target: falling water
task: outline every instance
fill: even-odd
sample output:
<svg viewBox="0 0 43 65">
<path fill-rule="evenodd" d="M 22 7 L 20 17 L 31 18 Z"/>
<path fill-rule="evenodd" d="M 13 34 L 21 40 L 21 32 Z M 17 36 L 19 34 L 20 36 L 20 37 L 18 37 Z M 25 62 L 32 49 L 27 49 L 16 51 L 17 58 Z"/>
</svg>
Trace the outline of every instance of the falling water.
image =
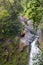
<svg viewBox="0 0 43 65">
<path fill-rule="evenodd" d="M 39 58 L 40 60 L 41 53 L 40 49 L 38 47 L 37 43 L 38 37 L 34 38 L 36 39 L 31 43 L 31 49 L 30 54 L 29 65 L 39 65 L 40 61 Z"/>
<path fill-rule="evenodd" d="M 31 20 L 27 21 L 27 25 L 23 21 L 24 21 L 23 17 L 21 17 L 21 20 L 25 26 L 25 31 L 26 31 L 26 33 L 25 36 L 23 38 L 22 37 L 20 41 L 21 43 L 24 43 L 26 45 L 30 47 L 31 46 L 31 49 L 30 49 L 30 57 L 29 57 L 29 62 L 28 62 L 28 65 L 40 65 L 40 60 L 41 60 L 41 50 L 39 49 L 39 47 L 38 47 L 38 42 L 37 42 L 38 41 L 38 37 L 37 37 L 34 39 L 34 29 L 33 29 L 33 26 L 32 27 Z M 37 33 L 37 35 L 39 36 L 40 39 L 40 30 L 38 30 L 36 33 Z M 34 40 L 34 41 L 33 41 Z"/>
</svg>

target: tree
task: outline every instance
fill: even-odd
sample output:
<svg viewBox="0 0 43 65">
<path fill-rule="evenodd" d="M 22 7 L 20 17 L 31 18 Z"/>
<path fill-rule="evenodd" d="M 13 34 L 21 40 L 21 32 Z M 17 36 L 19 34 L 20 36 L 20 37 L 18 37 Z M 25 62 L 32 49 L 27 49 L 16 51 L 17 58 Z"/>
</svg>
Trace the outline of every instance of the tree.
<svg viewBox="0 0 43 65">
<path fill-rule="evenodd" d="M 10 35 L 17 35 L 18 32 L 19 34 L 22 28 L 22 24 L 19 22 L 18 18 L 20 11 L 21 13 L 21 8 L 23 10 L 22 6 L 20 4 L 19 0 L 17 1 L 14 0 L 14 1 L 13 5 L 10 1 L 11 0 L 3 0 L 3 5 L 1 6 L 4 6 L 4 10 L 2 10 L 3 15 L 2 13 L 0 21 L 2 22 L 0 22 L 1 26 L 0 29 L 1 27 L 1 34 L 5 35 L 3 34 L 5 34 L 9 36 Z M 3 16 L 4 14 L 4 18 Z M 19 4 L 18 5 L 18 3 L 19 3 Z"/>
<path fill-rule="evenodd" d="M 19 0 L 17 2 L 16 0 L 13 0 L 13 3 L 12 2 L 10 2 L 11 0 L 2 0 L 0 1 L 0 6 L 1 6 L 1 12 L 0 12 L 0 43 L 1 45 L 0 45 L 0 58 L 1 58 L 0 63 L 2 65 L 2 64 L 5 65 L 5 64 L 9 64 L 9 62 L 11 62 L 11 59 L 13 63 L 13 60 L 14 60 L 14 63 L 18 64 L 16 62 L 17 61 L 17 57 L 18 55 L 17 54 L 18 54 L 18 45 L 19 45 L 19 39 L 16 40 L 15 38 L 17 35 L 20 34 L 23 28 L 23 26 L 19 20 L 18 17 L 20 13 L 21 13 L 22 11 L 21 11 L 21 8 L 22 10 L 24 9 L 22 7 Z M 13 59 L 14 56 L 15 60 Z M 16 53 L 16 55 L 14 55 Z M 15 57 L 16 56 L 16 58 Z M 15 51 L 16 51 L 16 52 Z M 16 61 L 15 60 L 16 60 Z"/>
<path fill-rule="evenodd" d="M 38 28 L 38 26 L 41 21 L 43 14 L 43 3 L 42 5 L 43 1 L 41 0 L 42 1 L 38 0 L 29 0 L 29 3 L 28 1 L 28 0 L 27 0 L 25 12 L 24 16 L 25 15 L 27 14 L 28 18 L 33 20 L 33 27 L 35 31 L 35 33 Z"/>
</svg>

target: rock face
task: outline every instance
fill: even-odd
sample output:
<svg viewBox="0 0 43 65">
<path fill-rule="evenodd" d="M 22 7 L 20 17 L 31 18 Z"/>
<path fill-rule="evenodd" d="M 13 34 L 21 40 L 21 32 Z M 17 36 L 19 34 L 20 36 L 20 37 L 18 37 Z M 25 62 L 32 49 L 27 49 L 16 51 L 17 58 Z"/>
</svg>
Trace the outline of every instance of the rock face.
<svg viewBox="0 0 43 65">
<path fill-rule="evenodd" d="M 24 28 L 25 32 L 25 34 L 22 38 L 21 36 L 20 42 L 20 46 L 19 46 L 21 50 L 22 50 L 24 46 L 26 46 L 30 47 L 30 45 L 34 39 L 34 33 L 33 35 L 34 31 L 33 28 L 29 25 L 32 25 L 30 21 L 28 21 L 28 25 L 25 24 L 25 30 Z"/>
<path fill-rule="evenodd" d="M 25 32 L 25 34 L 22 38 L 21 36 L 20 42 L 20 46 L 22 46 L 21 50 L 22 49 L 23 49 L 24 46 L 29 46 L 31 44 L 34 39 L 34 32 L 31 20 L 27 21 L 26 25 L 24 21 L 23 21 L 25 25 L 25 30 L 24 28 Z M 36 32 L 39 37 L 39 40 L 38 40 L 40 44 L 40 49 L 41 47 L 42 39 L 41 30 L 39 29 L 38 28 L 37 32 Z M 23 20 L 24 20 L 24 19 L 23 18 Z"/>
<path fill-rule="evenodd" d="M 42 37 L 41 33 L 42 35 L 41 29 L 39 29 L 37 30 L 37 34 L 39 37 L 39 43 L 43 42 L 42 41 Z"/>
<path fill-rule="evenodd" d="M 23 30 L 25 30 L 25 34 L 23 33 L 24 31 L 22 32 L 22 35 L 20 39 L 19 49 L 20 53 L 21 51 L 24 52 L 23 49 L 24 51 L 24 47 L 27 47 L 25 51 L 28 53 L 26 53 L 28 56 L 28 60 L 26 56 L 26 58 L 28 62 L 29 58 L 31 48 L 31 44 L 35 38 L 34 35 L 34 31 L 32 25 L 31 21 L 30 23 L 31 20 L 26 23 L 27 24 L 24 23 L 22 24 L 25 24 L 25 29 Z M 39 38 L 38 40 L 40 44 L 37 45 L 41 45 L 38 47 L 42 48 L 43 47 L 41 41 L 42 43 L 42 38 L 41 31 L 42 30 L 38 29 L 36 34 L 40 37 Z M 34 49 L 33 48 L 33 50 L 34 50 Z M 37 51 L 37 50 L 36 49 L 36 51 Z"/>
</svg>

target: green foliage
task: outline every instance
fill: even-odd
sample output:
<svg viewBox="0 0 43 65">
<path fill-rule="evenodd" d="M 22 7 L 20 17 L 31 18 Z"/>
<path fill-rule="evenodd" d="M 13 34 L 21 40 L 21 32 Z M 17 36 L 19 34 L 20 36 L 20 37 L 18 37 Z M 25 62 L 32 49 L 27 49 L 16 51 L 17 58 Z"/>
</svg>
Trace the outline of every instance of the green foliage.
<svg viewBox="0 0 43 65">
<path fill-rule="evenodd" d="M 23 9 L 19 1 L 20 0 L 16 1 L 14 0 L 13 4 L 12 2 L 11 4 L 10 0 L 2 0 L 3 4 L 2 2 L 1 8 L 3 5 L 3 7 L 0 13 L 0 34 L 1 32 L 0 37 L 2 35 L 3 36 L 7 36 L 5 35 L 9 36 L 13 36 L 12 35 L 16 36 L 18 32 L 19 34 L 23 28 L 23 26 L 18 19 L 19 13 L 22 12 Z"/>
<path fill-rule="evenodd" d="M 10 42 L 9 43 L 3 42 L 2 44 L 1 42 L 0 51 L 1 51 L 0 54 L 0 59 L 1 57 L 0 64 L 3 65 L 1 64 L 5 65 L 9 64 L 7 65 L 13 65 L 11 64 L 15 65 L 19 64 L 20 65 L 27 65 L 28 60 L 27 57 L 28 57 L 27 54 L 27 46 L 24 50 L 23 48 L 23 51 L 19 52 L 19 44 L 18 46 L 19 42 L 18 41 L 18 45 L 17 43 L 16 45 L 17 41 L 15 38 L 13 39 L 10 38 Z M 5 40 L 8 42 L 9 38 L 8 40 Z"/>
<path fill-rule="evenodd" d="M 23 49 L 19 55 L 19 65 L 28 65 L 28 56 L 27 51 L 27 47 L 24 49 Z"/>
<path fill-rule="evenodd" d="M 10 1 L 12 0 L 1 0 L 0 3 L 0 7 L 1 5 L 0 10 L 0 65 L 3 65 L 1 64 L 6 65 L 13 65 L 11 64 L 16 65 L 17 65 L 18 57 L 18 49 L 19 41 L 19 37 L 17 41 L 15 38 L 16 36 L 21 33 L 22 29 L 23 29 L 23 25 L 21 23 L 18 18 L 19 17 L 19 13 L 21 13 L 23 9 L 21 5 L 19 0 L 17 0 L 19 1 L 13 0 L 13 2 Z M 16 3 L 14 2 L 16 1 Z"/>
<path fill-rule="evenodd" d="M 43 12 L 43 8 L 40 3 L 40 2 L 36 0 L 36 1 L 31 2 L 30 4 L 31 12 L 28 14 L 32 17 L 29 18 L 33 19 L 33 25 L 35 30 L 37 30 L 37 28 L 39 24 L 41 21 L 43 14 L 42 16 Z"/>
<path fill-rule="evenodd" d="M 33 27 L 35 31 L 35 33 L 37 29 L 39 24 L 41 21 L 43 14 L 43 3 L 42 5 L 43 1 L 43 0 L 39 1 L 41 0 L 29 0 L 29 3 L 28 0 L 27 1 L 26 6 L 24 11 L 24 15 L 30 19 L 34 20 L 33 21 Z"/>
<path fill-rule="evenodd" d="M 0 46 L 0 59 L 1 57 L 0 64 L 3 65 L 1 64 L 5 65 L 9 64 L 8 65 L 12 64 L 10 65 L 14 64 L 15 65 L 17 62 L 18 57 L 17 59 L 18 55 L 18 49 L 19 42 L 18 42 L 17 41 L 15 38 L 12 38 L 11 40 L 11 37 L 9 41 L 9 37 L 7 40 L 2 42 Z M 18 45 L 17 43 L 16 45 L 16 41 L 18 43 Z M 19 39 L 18 38 L 18 40 L 19 40 Z"/>
</svg>

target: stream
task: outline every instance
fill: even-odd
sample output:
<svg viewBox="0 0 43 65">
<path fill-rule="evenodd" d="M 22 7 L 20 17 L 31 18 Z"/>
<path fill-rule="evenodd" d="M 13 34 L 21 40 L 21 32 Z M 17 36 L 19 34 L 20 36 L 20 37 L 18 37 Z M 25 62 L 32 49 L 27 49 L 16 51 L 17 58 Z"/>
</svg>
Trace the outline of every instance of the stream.
<svg viewBox="0 0 43 65">
<path fill-rule="evenodd" d="M 38 37 L 34 38 L 36 39 L 31 43 L 31 48 L 29 61 L 29 65 L 40 65 L 41 53 L 41 51 L 38 47 L 38 42 L 37 44 Z"/>
</svg>

